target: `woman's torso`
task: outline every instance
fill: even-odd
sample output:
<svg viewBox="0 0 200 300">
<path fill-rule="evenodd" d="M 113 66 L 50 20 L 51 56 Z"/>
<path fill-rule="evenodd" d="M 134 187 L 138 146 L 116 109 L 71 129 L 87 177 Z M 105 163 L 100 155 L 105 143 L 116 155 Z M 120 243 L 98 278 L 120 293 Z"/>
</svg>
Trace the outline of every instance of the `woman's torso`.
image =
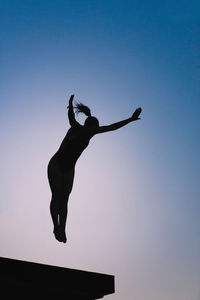
<svg viewBox="0 0 200 300">
<path fill-rule="evenodd" d="M 80 157 L 81 153 L 85 150 L 88 145 L 91 138 L 92 138 L 93 134 L 89 132 L 82 126 L 78 124 L 78 125 L 71 127 L 68 131 L 60 146 L 58 150 L 52 158 L 52 160 L 56 161 L 57 164 L 64 170 L 74 167 L 78 158 Z"/>
</svg>

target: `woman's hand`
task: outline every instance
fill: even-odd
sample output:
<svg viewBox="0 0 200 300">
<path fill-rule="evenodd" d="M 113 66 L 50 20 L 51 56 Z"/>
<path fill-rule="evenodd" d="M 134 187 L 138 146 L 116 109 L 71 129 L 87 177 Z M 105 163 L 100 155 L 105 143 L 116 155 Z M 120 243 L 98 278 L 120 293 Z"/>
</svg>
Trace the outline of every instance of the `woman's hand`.
<svg viewBox="0 0 200 300">
<path fill-rule="evenodd" d="M 70 99 L 69 100 L 69 106 L 72 106 L 73 101 L 74 97 L 74 95 L 71 95 Z"/>
<path fill-rule="evenodd" d="M 138 108 L 137 108 L 131 117 L 132 122 L 133 121 L 140 120 L 139 116 L 141 113 L 142 112 L 142 108 L 140 107 Z"/>
<path fill-rule="evenodd" d="M 74 95 L 71 95 L 69 101 L 69 105 L 67 106 L 68 110 L 70 107 L 73 107 L 72 102 L 73 104 Z"/>
</svg>

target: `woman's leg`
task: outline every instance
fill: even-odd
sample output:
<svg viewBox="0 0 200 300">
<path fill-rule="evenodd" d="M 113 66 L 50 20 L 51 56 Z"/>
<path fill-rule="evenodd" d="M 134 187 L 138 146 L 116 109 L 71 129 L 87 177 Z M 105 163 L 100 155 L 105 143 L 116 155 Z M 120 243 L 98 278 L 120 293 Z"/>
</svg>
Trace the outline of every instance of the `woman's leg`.
<svg viewBox="0 0 200 300">
<path fill-rule="evenodd" d="M 69 196 L 72 190 L 74 178 L 74 168 L 72 168 L 72 169 L 65 172 L 64 175 L 64 190 L 63 197 L 60 198 L 61 202 L 60 200 L 59 218 L 59 223 L 60 229 L 63 239 L 64 242 L 66 242 L 66 237 L 65 230 L 67 217 L 68 209 L 68 202 Z"/>
<path fill-rule="evenodd" d="M 61 234 L 60 223 L 59 225 L 60 215 L 59 217 L 60 209 L 60 205 L 61 199 L 63 196 L 60 192 L 60 191 L 58 192 L 54 190 L 53 194 L 52 192 L 52 197 L 50 205 L 50 210 L 53 223 L 54 227 L 53 234 L 54 232 L 55 237 L 58 241 L 63 242 L 63 234 Z"/>
<path fill-rule="evenodd" d="M 54 231 L 55 231 L 58 229 L 59 223 L 58 224 L 59 209 L 57 203 L 56 196 L 51 195 L 53 196 L 52 197 L 50 205 L 50 211 L 54 227 Z"/>
<path fill-rule="evenodd" d="M 60 200 L 63 194 L 63 178 L 61 170 L 56 158 L 54 156 L 50 161 L 49 165 L 48 166 L 48 174 L 49 184 L 51 189 L 52 195 L 50 206 L 50 211 L 54 227 L 53 231 L 57 240 L 62 242 L 62 240 L 59 233 L 60 230 L 59 225 L 59 220 L 60 204 L 61 200 Z"/>
<path fill-rule="evenodd" d="M 67 216 L 67 209 L 68 199 L 72 189 L 74 176 L 74 167 L 66 171 L 61 170 L 60 166 L 55 159 L 52 159 L 49 164 L 48 169 L 48 178 L 52 193 L 52 197 L 50 206 L 50 210 L 52 219 L 54 226 L 54 233 L 57 240 L 65 243 L 66 241 L 65 229 Z"/>
</svg>

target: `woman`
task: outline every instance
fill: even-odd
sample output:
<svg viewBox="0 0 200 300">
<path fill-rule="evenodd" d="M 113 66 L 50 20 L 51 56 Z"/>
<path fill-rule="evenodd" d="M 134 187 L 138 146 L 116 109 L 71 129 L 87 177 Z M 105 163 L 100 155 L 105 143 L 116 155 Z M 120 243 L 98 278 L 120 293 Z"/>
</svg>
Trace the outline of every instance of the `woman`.
<svg viewBox="0 0 200 300">
<path fill-rule="evenodd" d="M 60 147 L 53 157 L 51 159 L 48 165 L 48 177 L 50 186 L 52 193 L 52 197 L 50 205 L 50 210 L 54 228 L 54 234 L 56 239 L 60 242 L 66 243 L 67 239 L 66 238 L 65 230 L 67 215 L 67 211 L 68 199 L 73 187 L 75 165 L 82 152 L 88 145 L 91 138 L 96 134 L 111 131 L 120 128 L 133 121 L 140 120 L 139 116 L 142 110 L 141 108 L 136 109 L 132 116 L 125 120 L 106 126 L 99 126 L 99 122 L 95 117 L 91 116 L 91 112 L 89 108 L 81 103 L 77 104 L 75 108 L 77 113 L 84 113 L 87 117 L 83 126 L 76 121 L 73 109 L 73 103 L 74 95 L 72 95 L 69 100 L 68 113 L 69 122 L 71 126 L 62 142 Z"/>
</svg>

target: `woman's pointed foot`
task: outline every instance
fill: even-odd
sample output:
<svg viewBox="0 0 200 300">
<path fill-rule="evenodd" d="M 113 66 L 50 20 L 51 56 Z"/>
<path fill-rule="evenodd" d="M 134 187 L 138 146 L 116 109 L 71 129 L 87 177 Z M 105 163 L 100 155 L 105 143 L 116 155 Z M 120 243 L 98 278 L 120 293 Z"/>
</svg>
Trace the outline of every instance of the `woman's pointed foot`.
<svg viewBox="0 0 200 300">
<path fill-rule="evenodd" d="M 54 229 L 53 233 L 54 233 L 56 240 L 59 240 L 57 241 L 62 242 L 62 237 L 59 229 Z"/>
<path fill-rule="evenodd" d="M 60 228 L 55 229 L 55 227 L 53 232 L 54 234 L 56 239 L 60 242 L 66 243 L 67 241 L 67 240 L 66 236 L 65 231 L 61 231 Z"/>
<path fill-rule="evenodd" d="M 63 243 L 66 243 L 67 241 L 66 235 L 64 231 L 62 232 L 61 233 L 61 238 Z"/>
</svg>

